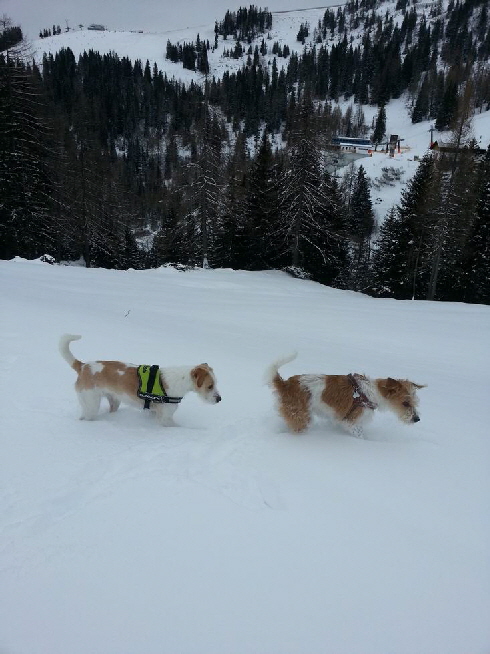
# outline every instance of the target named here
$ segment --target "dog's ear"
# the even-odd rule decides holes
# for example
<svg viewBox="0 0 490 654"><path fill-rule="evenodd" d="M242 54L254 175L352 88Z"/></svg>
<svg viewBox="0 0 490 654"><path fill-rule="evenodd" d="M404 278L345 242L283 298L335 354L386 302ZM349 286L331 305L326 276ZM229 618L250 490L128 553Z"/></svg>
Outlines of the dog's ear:
<svg viewBox="0 0 490 654"><path fill-rule="evenodd" d="M400 381L396 379L389 377L388 377L386 381L386 388L393 391L399 388L401 385Z"/></svg>
<svg viewBox="0 0 490 654"><path fill-rule="evenodd" d="M425 384L421 385L414 382L411 382L412 386L416 389L419 389L427 387L427 384Z"/></svg>
<svg viewBox="0 0 490 654"><path fill-rule="evenodd" d="M381 385L387 396L391 396L392 395L397 391L400 386L400 382L393 378L389 377L383 381Z"/></svg>
<svg viewBox="0 0 490 654"><path fill-rule="evenodd" d="M208 368L207 364L200 364L194 368L191 372L191 376L195 381L197 387L200 388L203 384L205 379L208 374Z"/></svg>

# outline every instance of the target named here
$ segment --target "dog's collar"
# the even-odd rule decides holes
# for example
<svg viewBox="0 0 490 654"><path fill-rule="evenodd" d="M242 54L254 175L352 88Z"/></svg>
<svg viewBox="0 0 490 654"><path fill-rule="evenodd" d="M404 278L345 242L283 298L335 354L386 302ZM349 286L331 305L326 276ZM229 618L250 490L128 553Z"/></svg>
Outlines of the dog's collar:
<svg viewBox="0 0 490 654"><path fill-rule="evenodd" d="M363 407L375 410L378 406L375 402L371 401L361 389L359 382L363 377L359 375L355 374L348 374L347 378L353 388L353 404L344 418L344 420L347 420L355 409L355 408L359 407Z"/></svg>

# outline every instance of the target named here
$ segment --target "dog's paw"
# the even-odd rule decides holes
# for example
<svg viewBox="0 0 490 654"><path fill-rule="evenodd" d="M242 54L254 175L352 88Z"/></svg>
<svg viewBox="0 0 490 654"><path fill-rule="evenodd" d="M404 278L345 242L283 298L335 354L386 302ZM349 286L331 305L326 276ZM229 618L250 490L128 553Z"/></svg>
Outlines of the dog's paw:
<svg viewBox="0 0 490 654"><path fill-rule="evenodd" d="M167 420L161 420L160 423L163 427L177 427L179 426L176 422L171 419Z"/></svg>

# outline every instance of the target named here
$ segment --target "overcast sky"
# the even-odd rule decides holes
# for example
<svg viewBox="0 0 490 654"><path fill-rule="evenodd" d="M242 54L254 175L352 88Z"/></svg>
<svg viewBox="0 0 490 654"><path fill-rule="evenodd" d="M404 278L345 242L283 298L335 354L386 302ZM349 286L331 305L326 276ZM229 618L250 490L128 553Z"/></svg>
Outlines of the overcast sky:
<svg viewBox="0 0 490 654"><path fill-rule="evenodd" d="M267 7L272 11L307 8L317 6L331 6L339 3L339 0L272 0L264 3L258 2L226 0L212 0L208 2L200 0L0 0L0 16L7 15L17 24L21 26L25 36L30 39L37 38L40 30L58 24L64 29L67 23L71 28L81 24L100 23L111 29L144 30L158 32L212 24L217 19L222 19L227 9L234 10L241 6L255 5L261 7Z"/></svg>

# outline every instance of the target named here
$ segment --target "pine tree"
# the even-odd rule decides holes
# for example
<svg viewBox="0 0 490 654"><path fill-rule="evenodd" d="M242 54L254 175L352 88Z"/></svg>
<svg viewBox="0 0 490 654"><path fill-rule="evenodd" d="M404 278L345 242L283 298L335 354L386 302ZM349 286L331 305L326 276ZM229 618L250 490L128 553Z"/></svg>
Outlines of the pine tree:
<svg viewBox="0 0 490 654"><path fill-rule="evenodd" d="M21 51L25 49L22 47L23 37L21 28L13 25L11 19L4 15L0 19L0 50L4 55L6 59L15 60L21 57Z"/></svg>
<svg viewBox="0 0 490 654"><path fill-rule="evenodd" d="M459 103L458 112L452 135L453 152L439 158L438 164L443 180L440 201L437 208L433 213L434 227L432 234L432 247L431 270L426 299L435 300L439 293L450 293L454 285L454 268L452 264L458 257L456 250L460 251L465 239L469 223L468 217L471 213L474 202L475 180L473 158L468 146L471 135L471 124L469 119L472 94L472 85L468 83ZM445 291L438 289L441 281Z"/></svg>
<svg viewBox="0 0 490 654"><path fill-rule="evenodd" d="M406 250L413 241L409 222L401 219L400 215L394 207L389 212L381 226L377 242L377 248L374 255L373 268L372 290L374 294L383 297L393 297L399 299L406 299L411 296L410 273L408 269L406 258Z"/></svg>
<svg viewBox="0 0 490 654"><path fill-rule="evenodd" d="M215 250L215 244L221 224L224 208L222 152L221 136L217 122L206 105L205 110L203 132L201 141L199 145L197 162L191 166L194 172L192 186L192 194L190 200L190 211L189 216L196 224L198 239L196 246L196 253L203 267L207 267L212 264Z"/></svg>
<svg viewBox="0 0 490 654"><path fill-rule="evenodd" d="M443 100L445 85L445 77L443 71L438 71L440 72L434 73L431 91L430 99L429 112L429 117L434 120L437 116Z"/></svg>
<svg viewBox="0 0 490 654"><path fill-rule="evenodd" d="M444 131L450 127L456 115L458 106L458 86L455 71L450 71L450 74L446 77L444 92L437 112L435 126L438 131Z"/></svg>
<svg viewBox="0 0 490 654"><path fill-rule="evenodd" d="M467 278L465 292L463 299L466 301L486 304L490 304L490 146L488 147L482 170L482 177L475 217L467 243L469 247L466 263Z"/></svg>
<svg viewBox="0 0 490 654"><path fill-rule="evenodd" d="M376 294L401 299L424 298L427 279L427 251L432 226L431 219L434 201L431 195L434 178L434 162L431 155L426 155L420 163L415 174L403 192L400 205L391 211L381 226L373 261L373 290Z"/></svg>
<svg viewBox="0 0 490 654"><path fill-rule="evenodd" d="M429 76L425 75L419 90L413 112L412 113L412 123L418 123L427 118L429 111L429 84L428 77Z"/></svg>
<svg viewBox="0 0 490 654"><path fill-rule="evenodd" d="M248 220L246 215L247 195L247 172L249 165L249 154L245 135L241 130L237 136L233 153L228 163L226 179L225 205L223 211L222 224L216 249L217 253L216 261L218 266L247 269L249 267L252 250L243 251L248 247L248 239L243 237L247 231Z"/></svg>
<svg viewBox="0 0 490 654"><path fill-rule="evenodd" d="M38 85L39 73L25 66L16 56L19 51L7 49L5 54L0 54L0 258L10 258L16 255L33 258L52 251L53 241L50 206L51 184L49 175L51 155L47 147L47 124L44 99Z"/></svg>
<svg viewBox="0 0 490 654"><path fill-rule="evenodd" d="M349 287L353 290L361 290L367 288L371 247L370 243L374 227L374 216L368 180L362 164L358 170L350 200L347 219L347 227L351 246L349 260Z"/></svg>
<svg viewBox="0 0 490 654"><path fill-rule="evenodd" d="M372 141L377 145L381 142L386 132L386 114L385 105L380 105L378 113L376 120L374 131L372 137Z"/></svg>
<svg viewBox="0 0 490 654"><path fill-rule="evenodd" d="M272 234L277 223L278 191L277 166L275 162L267 133L264 131L261 144L247 178L245 205L243 220L237 241L237 250L235 254L243 263L243 267L253 270L258 270L272 267L276 253Z"/></svg>
<svg viewBox="0 0 490 654"><path fill-rule="evenodd" d="M340 220L339 203L339 192L333 180L322 172L319 151L311 118L313 113L311 101L304 99L300 110L299 123L287 163L280 184L280 218L281 224L277 234L281 253L289 252L291 266L293 270L303 269L315 279L324 283L333 283L345 266L346 252L346 245Z"/></svg>
<svg viewBox="0 0 490 654"><path fill-rule="evenodd" d="M476 159L473 147L463 148L453 172L451 162L446 158L440 158L439 165L442 169L442 202L434 213L435 223L431 262L432 264L429 292L433 293L431 299L439 299L453 301L466 301L471 292L468 288L468 277L474 256L473 232L475 228L479 189L479 166L475 165Z"/></svg>

